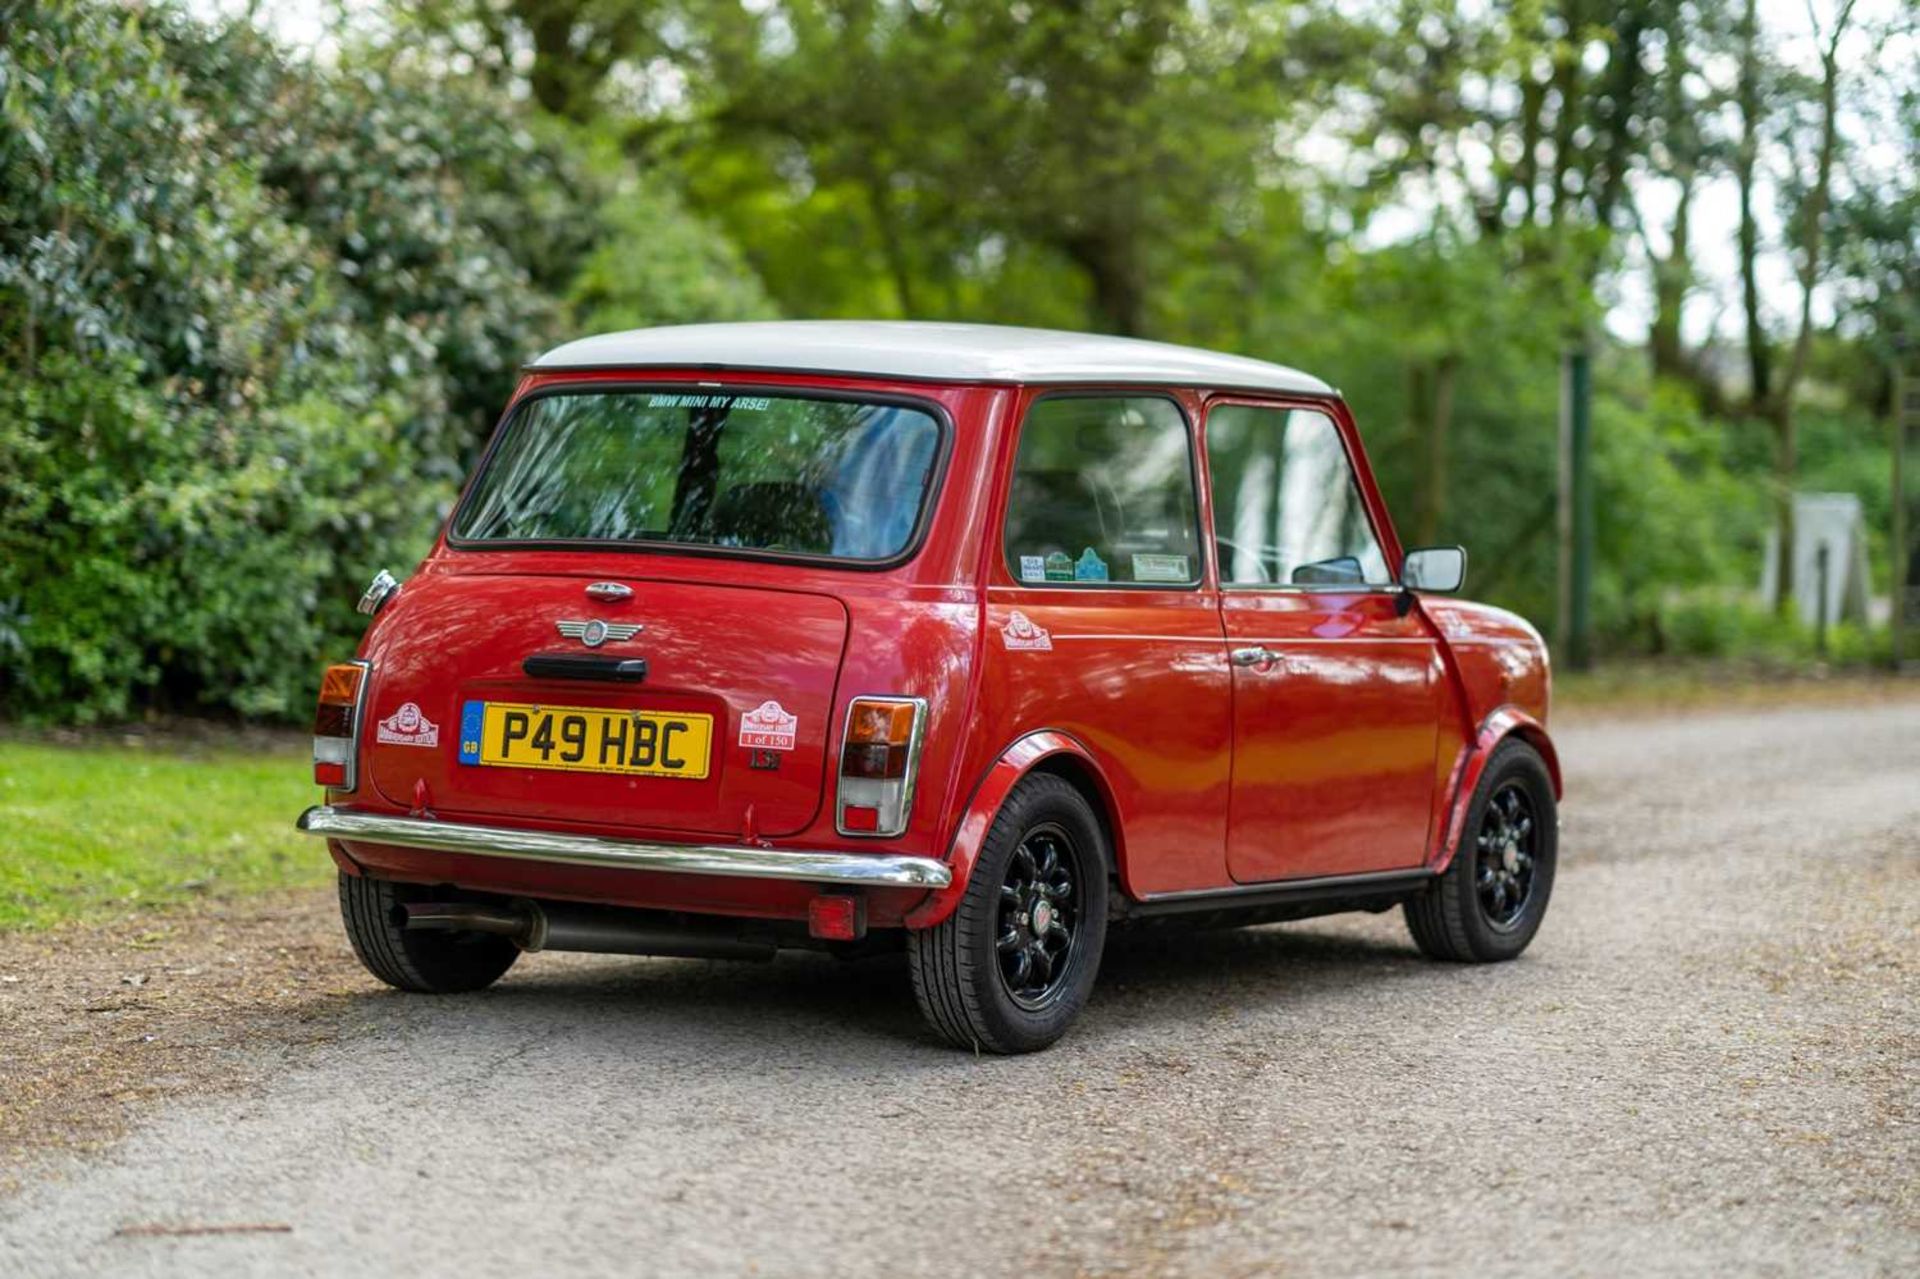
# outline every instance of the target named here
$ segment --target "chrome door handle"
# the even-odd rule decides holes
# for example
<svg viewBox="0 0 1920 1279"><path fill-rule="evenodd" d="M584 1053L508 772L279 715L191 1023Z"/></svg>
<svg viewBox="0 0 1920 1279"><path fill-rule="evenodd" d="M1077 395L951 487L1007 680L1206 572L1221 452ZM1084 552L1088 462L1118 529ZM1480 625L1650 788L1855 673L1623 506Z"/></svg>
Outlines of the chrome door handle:
<svg viewBox="0 0 1920 1279"><path fill-rule="evenodd" d="M1258 667L1272 664L1280 660L1281 654L1260 646L1233 649L1230 654L1230 659L1233 665L1241 667Z"/></svg>

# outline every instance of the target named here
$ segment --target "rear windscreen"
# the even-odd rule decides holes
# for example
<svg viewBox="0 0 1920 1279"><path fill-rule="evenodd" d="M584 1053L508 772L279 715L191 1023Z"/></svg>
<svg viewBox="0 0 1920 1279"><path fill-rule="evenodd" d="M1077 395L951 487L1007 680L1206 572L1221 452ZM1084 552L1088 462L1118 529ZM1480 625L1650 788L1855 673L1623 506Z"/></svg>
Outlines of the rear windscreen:
<svg viewBox="0 0 1920 1279"><path fill-rule="evenodd" d="M544 394L527 399L516 409L453 520L451 535L461 542L638 542L792 553L860 561L889 560L908 549L927 499L940 442L940 424L925 410L894 404L803 396L619 390Z"/></svg>

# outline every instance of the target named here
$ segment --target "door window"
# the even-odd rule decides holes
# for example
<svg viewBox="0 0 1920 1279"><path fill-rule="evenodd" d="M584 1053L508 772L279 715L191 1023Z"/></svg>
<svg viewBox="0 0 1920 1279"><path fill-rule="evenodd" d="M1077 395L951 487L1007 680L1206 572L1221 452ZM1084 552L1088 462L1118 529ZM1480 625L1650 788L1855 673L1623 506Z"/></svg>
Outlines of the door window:
<svg viewBox="0 0 1920 1279"><path fill-rule="evenodd" d="M1056 586L1186 586L1198 583L1201 574L1191 442L1185 419L1175 403L1159 397L1055 396L1036 401L1024 422L1011 485L1004 543L1009 573L1022 584Z"/></svg>
<svg viewBox="0 0 1920 1279"><path fill-rule="evenodd" d="M1206 430L1221 578L1225 585L1386 586L1392 581L1336 424L1323 412L1226 404L1210 412Z"/></svg>

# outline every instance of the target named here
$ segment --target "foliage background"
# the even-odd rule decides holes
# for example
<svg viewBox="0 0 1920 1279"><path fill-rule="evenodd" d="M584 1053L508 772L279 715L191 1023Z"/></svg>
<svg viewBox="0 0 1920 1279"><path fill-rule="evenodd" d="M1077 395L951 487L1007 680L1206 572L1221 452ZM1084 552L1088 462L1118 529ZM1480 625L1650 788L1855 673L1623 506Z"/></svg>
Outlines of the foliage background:
<svg viewBox="0 0 1920 1279"><path fill-rule="evenodd" d="M1747 600L1779 495L1796 486L1859 492L1885 573L1890 376L1915 319L1915 166L1920 68L1835 56L1811 78L1771 22L1739 0L1383 4L817 0L745 5L714 0L414 0L355 11L320 54L288 49L245 17L172 5L0 0L0 569L0 713L32 719L109 720L169 709L298 718L318 662L354 644L353 597L374 567L410 565L424 549L522 362L561 337L612 327L776 315L959 318L1129 332L1245 352L1311 368L1347 390L1406 537L1470 543L1478 594L1553 624L1555 424L1561 350L1581 336L1597 342L1600 634L1607 652L1806 654L1806 636ZM1816 315L1755 303L1744 345L1680 322L1703 288L1688 242L1688 205L1734 177L1764 209L1746 263L1772 256L1827 299ZM1654 299L1646 337L1620 338L1600 322L1623 288L1638 284ZM1912 49L1910 13L1867 37Z"/></svg>

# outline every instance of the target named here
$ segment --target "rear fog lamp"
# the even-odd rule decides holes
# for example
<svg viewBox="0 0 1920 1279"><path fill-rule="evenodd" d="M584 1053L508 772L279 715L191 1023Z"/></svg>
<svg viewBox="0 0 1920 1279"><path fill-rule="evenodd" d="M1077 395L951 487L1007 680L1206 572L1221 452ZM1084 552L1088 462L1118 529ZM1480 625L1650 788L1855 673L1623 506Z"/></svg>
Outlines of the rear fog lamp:
<svg viewBox="0 0 1920 1279"><path fill-rule="evenodd" d="M866 930L865 901L857 896L842 894L815 896L809 902L809 936L818 939L845 941L857 941L864 937Z"/></svg>

